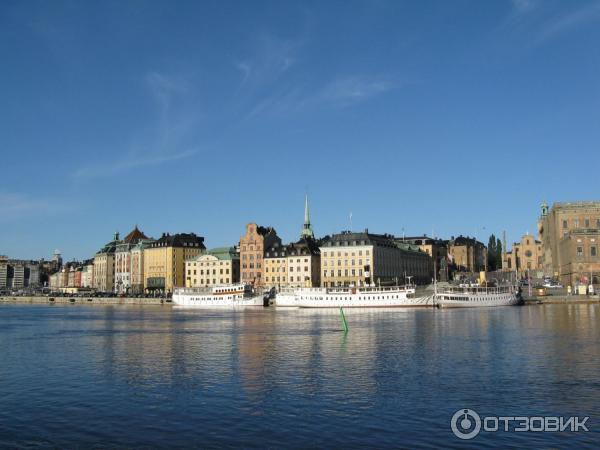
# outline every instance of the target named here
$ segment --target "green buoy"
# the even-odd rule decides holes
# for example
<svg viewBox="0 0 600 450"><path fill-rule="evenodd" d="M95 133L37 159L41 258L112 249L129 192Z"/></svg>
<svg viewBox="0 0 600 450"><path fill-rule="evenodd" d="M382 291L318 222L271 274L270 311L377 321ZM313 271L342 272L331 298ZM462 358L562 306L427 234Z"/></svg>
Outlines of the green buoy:
<svg viewBox="0 0 600 450"><path fill-rule="evenodd" d="M347 333L349 329L347 321L342 307L340 307L340 311L344 332Z"/></svg>

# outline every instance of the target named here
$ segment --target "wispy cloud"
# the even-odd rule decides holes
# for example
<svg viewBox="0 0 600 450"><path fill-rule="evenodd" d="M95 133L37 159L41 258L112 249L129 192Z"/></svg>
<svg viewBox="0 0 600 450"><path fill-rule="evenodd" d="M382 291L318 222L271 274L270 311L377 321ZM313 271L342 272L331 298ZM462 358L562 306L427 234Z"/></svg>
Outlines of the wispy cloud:
<svg viewBox="0 0 600 450"><path fill-rule="evenodd" d="M290 39L285 39L279 38L271 34L262 34L253 45L253 47L247 56L243 58L239 58L233 61L234 68L240 72L241 78L240 86L252 89L274 82L291 69L298 59L298 54L304 43L304 38Z"/></svg>
<svg viewBox="0 0 600 450"><path fill-rule="evenodd" d="M538 0L512 0L512 12L498 29L503 32L519 38L519 43L523 49L530 49L540 46L562 34L572 31L589 23L600 20L600 1L575 2L559 3L542 2Z"/></svg>
<svg viewBox="0 0 600 450"><path fill-rule="evenodd" d="M513 6L516 11L517 12L523 14L523 13L527 13L532 11L537 7L539 3L538 0L512 0L512 2Z"/></svg>
<svg viewBox="0 0 600 450"><path fill-rule="evenodd" d="M350 76L334 80L325 86L319 95L319 99L333 103L339 106L347 106L370 99L394 88L394 84L387 80L382 78L359 76Z"/></svg>
<svg viewBox="0 0 600 450"><path fill-rule="evenodd" d="M540 44L555 37L560 34L574 29L580 26L600 19L600 1L596 1L579 7L567 14L562 14L557 18L547 21L540 29L537 34L535 42L536 44Z"/></svg>
<svg viewBox="0 0 600 450"><path fill-rule="evenodd" d="M83 180L101 177L108 177L139 168L164 165L192 157L197 153L197 149L191 149L182 144L189 133L197 119L196 115L180 111L174 111L182 98L189 94L191 90L190 84L183 78L171 76L155 71L150 71L143 77L152 101L156 104L157 126L152 127L156 131L150 136L146 135L136 143L132 145L124 144L119 150L120 156L116 159L85 165L76 169L72 174L73 178L77 180Z"/></svg>
<svg viewBox="0 0 600 450"><path fill-rule="evenodd" d="M28 194L2 191L0 191L0 222L6 222L26 217L36 216L64 212L72 209L72 205L58 199L38 197L34 198Z"/></svg>
<svg viewBox="0 0 600 450"><path fill-rule="evenodd" d="M111 176L131 170L144 167L157 166L192 157L198 152L194 150L189 150L170 154L132 155L125 158L110 162L92 165L79 168L73 174L74 178L79 179L87 179L101 177Z"/></svg>

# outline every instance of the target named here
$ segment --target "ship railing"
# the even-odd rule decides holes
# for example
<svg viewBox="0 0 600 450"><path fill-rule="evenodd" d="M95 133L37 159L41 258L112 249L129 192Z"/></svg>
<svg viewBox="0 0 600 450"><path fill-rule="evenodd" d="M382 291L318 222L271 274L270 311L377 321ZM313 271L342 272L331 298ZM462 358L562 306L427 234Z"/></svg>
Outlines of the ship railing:
<svg viewBox="0 0 600 450"><path fill-rule="evenodd" d="M375 286L361 286L357 287L347 286L323 287L284 287L276 290L279 293L293 293L297 292L310 293L312 292L317 293L349 293L354 291L363 293L367 293L378 292L376 293L413 289L416 287L412 285L408 285L406 286L385 286L381 287Z"/></svg>
<svg viewBox="0 0 600 450"><path fill-rule="evenodd" d="M516 292L516 286L510 286L487 287L477 286L479 287L449 287L442 290L438 293L453 293L462 294L466 293L483 294L492 294L511 293Z"/></svg>

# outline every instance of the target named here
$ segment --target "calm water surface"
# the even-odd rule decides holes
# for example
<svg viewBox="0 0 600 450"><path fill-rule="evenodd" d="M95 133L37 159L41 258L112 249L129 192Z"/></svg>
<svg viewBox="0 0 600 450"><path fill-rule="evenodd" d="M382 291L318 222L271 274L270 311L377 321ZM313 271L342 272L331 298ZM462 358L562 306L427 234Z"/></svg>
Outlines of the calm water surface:
<svg viewBox="0 0 600 450"><path fill-rule="evenodd" d="M594 448L600 445L600 308L596 305L554 305L463 310L396 309L392 310L347 311L350 333L342 334L338 311L305 310L197 311L164 307L51 305L0 305L0 447L99 448L267 447L272 448L417 448L421 447ZM460 441L451 433L450 418L458 408L471 408L483 416L560 415L590 416L587 433L482 433L472 441Z"/></svg>

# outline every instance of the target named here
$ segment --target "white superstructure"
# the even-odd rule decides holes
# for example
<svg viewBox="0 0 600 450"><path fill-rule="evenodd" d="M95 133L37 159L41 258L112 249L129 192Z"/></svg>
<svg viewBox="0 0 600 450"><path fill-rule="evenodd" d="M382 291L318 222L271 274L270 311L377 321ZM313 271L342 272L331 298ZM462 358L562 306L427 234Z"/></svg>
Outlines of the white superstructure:
<svg viewBox="0 0 600 450"><path fill-rule="evenodd" d="M185 306L206 307L226 307L249 306L263 306L263 294L257 293L251 285L243 284L226 285L216 286L209 288L176 288L172 300L175 305Z"/></svg>
<svg viewBox="0 0 600 450"><path fill-rule="evenodd" d="M346 287L324 288L300 288L276 293L275 306L284 307L321 308L336 308L340 307L349 308L358 307L362 308L377 307L434 306L433 295L427 296L416 296L414 287Z"/></svg>
<svg viewBox="0 0 600 450"><path fill-rule="evenodd" d="M475 307L506 306L519 304L521 300L520 294L518 288L513 286L505 286L503 287L469 287L449 288L436 293L435 303L440 307Z"/></svg>

